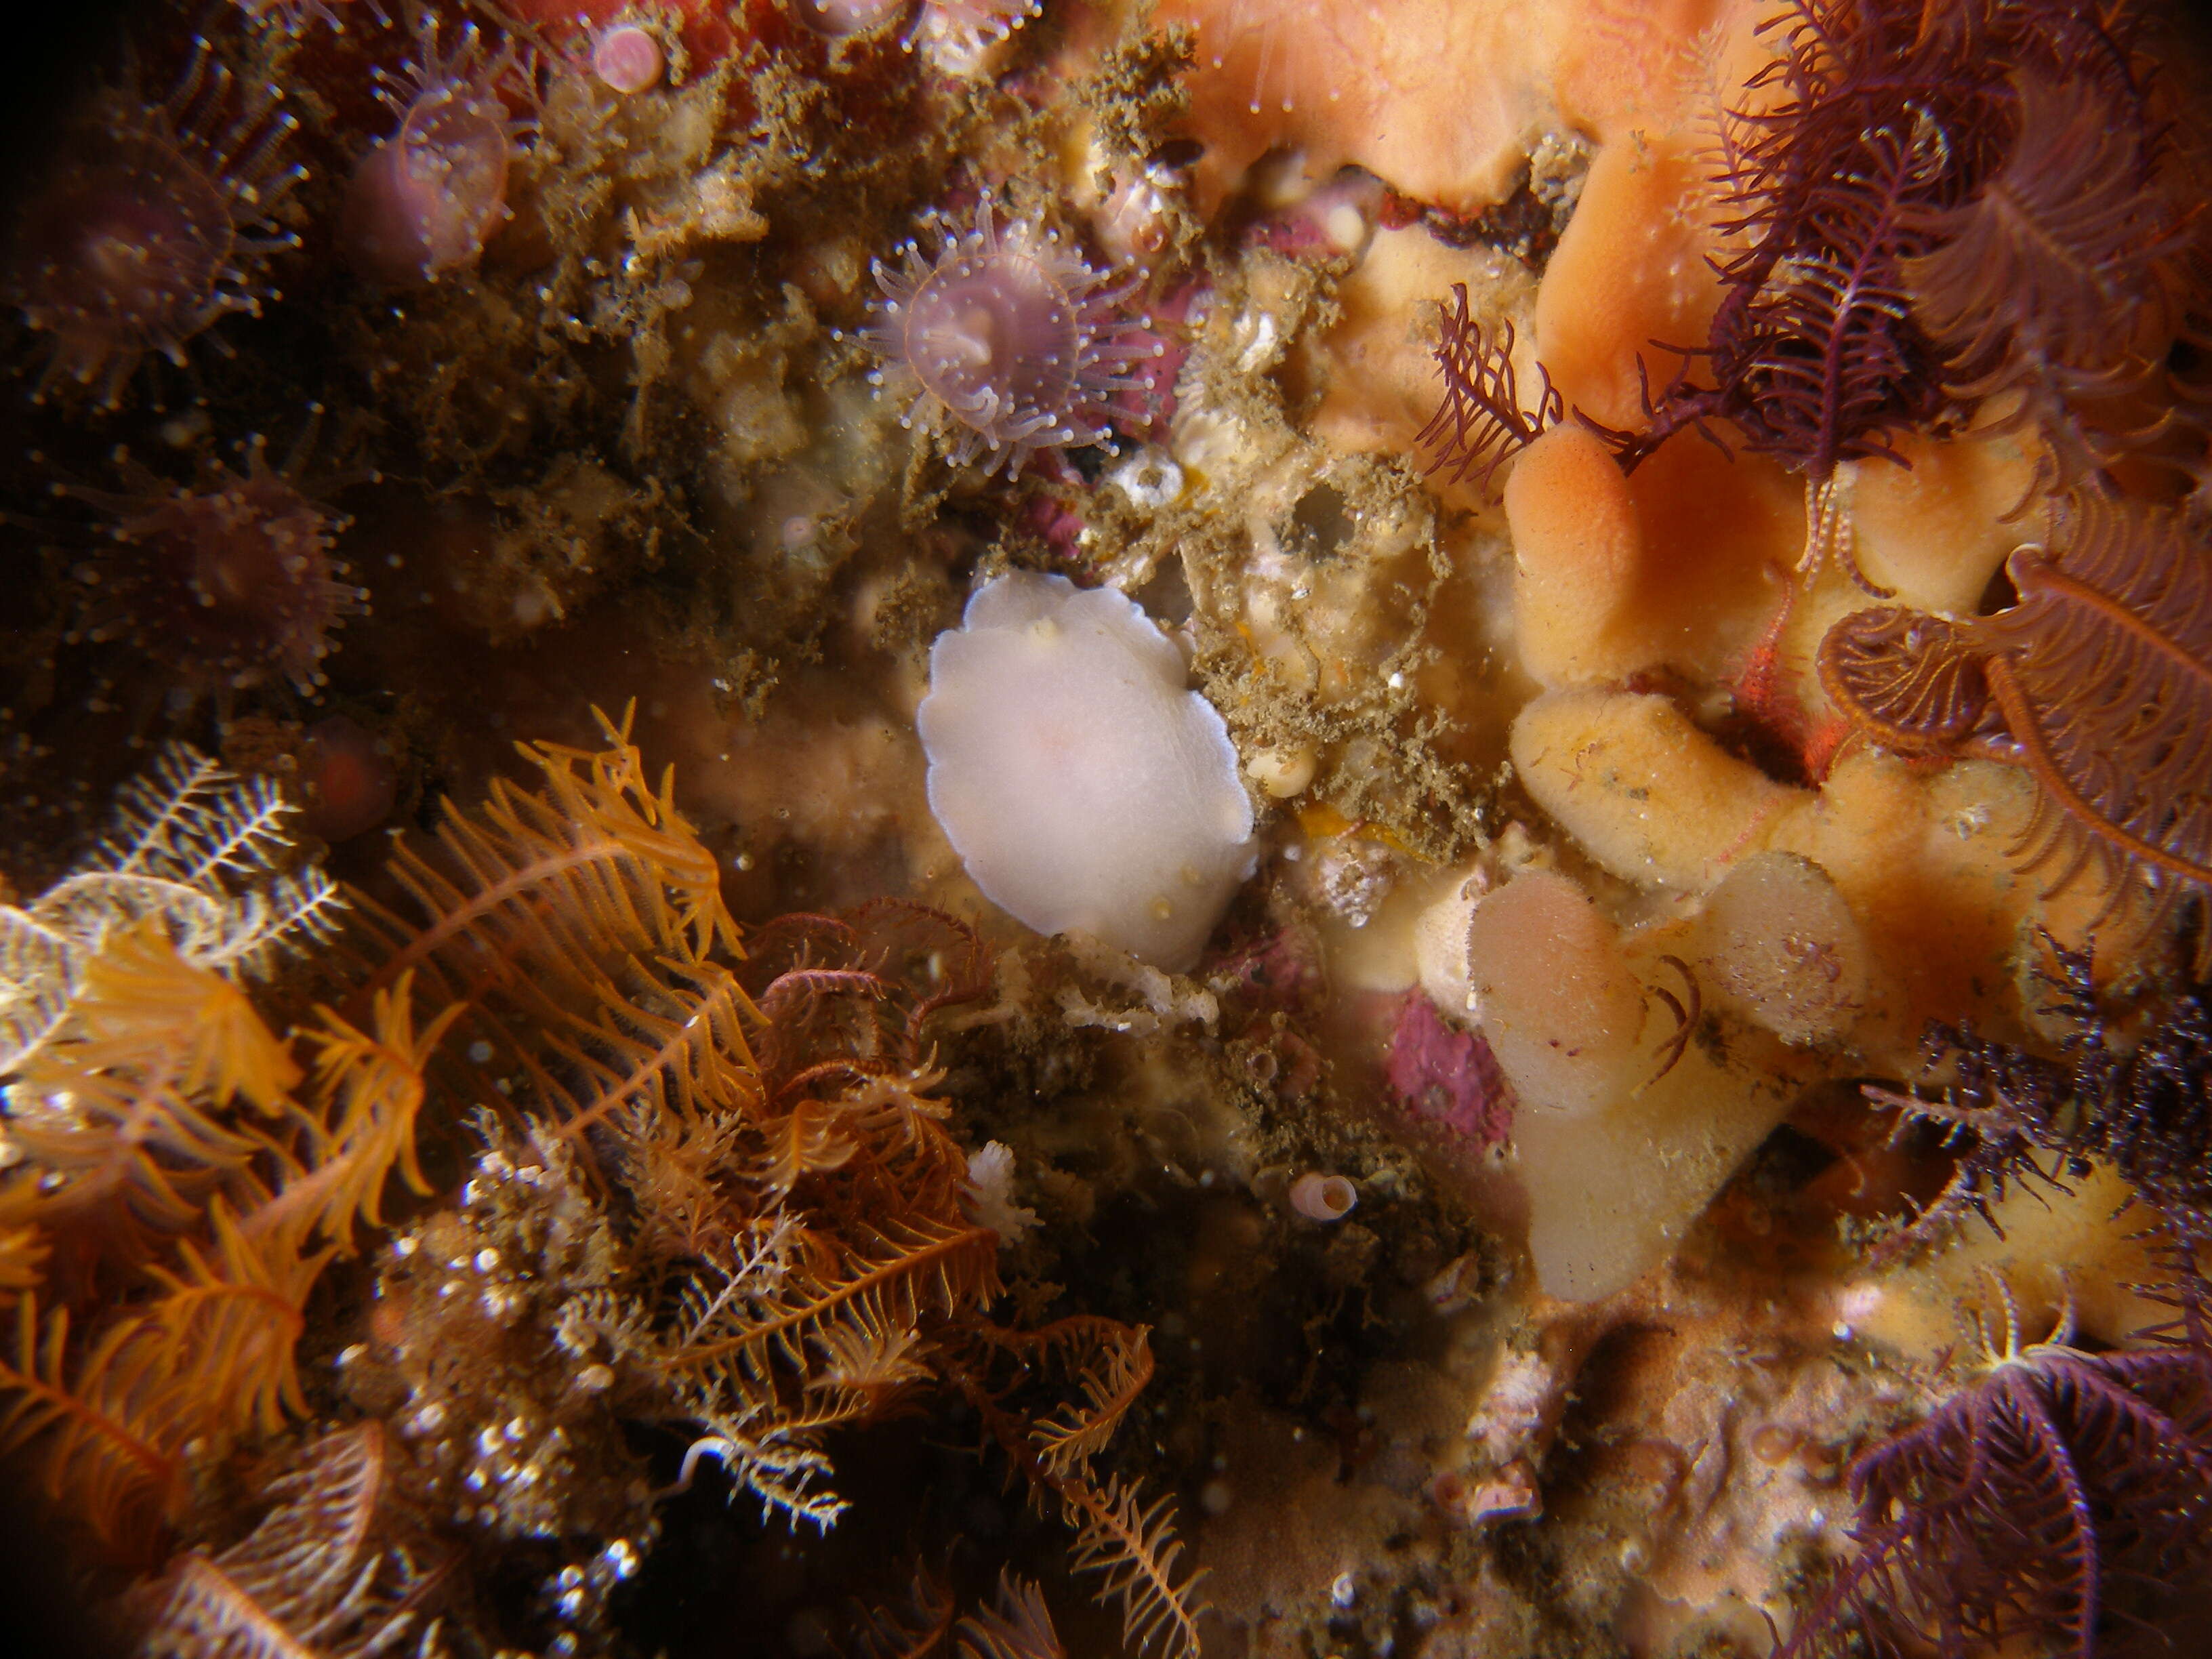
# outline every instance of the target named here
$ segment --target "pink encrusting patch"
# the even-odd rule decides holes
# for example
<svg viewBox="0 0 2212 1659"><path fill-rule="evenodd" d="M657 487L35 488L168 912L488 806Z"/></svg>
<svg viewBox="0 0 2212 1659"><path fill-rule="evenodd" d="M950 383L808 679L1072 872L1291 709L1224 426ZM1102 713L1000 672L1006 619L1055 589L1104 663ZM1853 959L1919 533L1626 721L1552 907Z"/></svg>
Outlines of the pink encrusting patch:
<svg viewBox="0 0 2212 1659"><path fill-rule="evenodd" d="M1085 520L1077 508L1066 501L1046 493L1031 496L1021 504L1017 522L1020 528L1036 536L1060 557L1073 560L1079 556Z"/></svg>
<svg viewBox="0 0 2212 1659"><path fill-rule="evenodd" d="M1204 282L1194 280L1184 283L1162 297L1146 319L1144 330L1154 342L1150 359L1140 359L1129 375L1136 386L1115 394L1109 404L1115 427L1131 436L1158 442L1167 438L1176 410L1179 378L1191 349L1188 319L1211 290Z"/></svg>
<svg viewBox="0 0 2212 1659"><path fill-rule="evenodd" d="M1386 1067L1389 1086L1417 1119L1433 1123L1485 1147L1505 1142L1511 1133L1513 1107L1510 1088L1481 1035L1448 1024L1425 993L1414 989L1403 996L1393 1029Z"/></svg>
<svg viewBox="0 0 2212 1659"><path fill-rule="evenodd" d="M389 816L397 797L398 776L386 744L353 720L340 714L318 722L305 733L299 775L304 799L301 827L325 842L337 843L375 828Z"/></svg>

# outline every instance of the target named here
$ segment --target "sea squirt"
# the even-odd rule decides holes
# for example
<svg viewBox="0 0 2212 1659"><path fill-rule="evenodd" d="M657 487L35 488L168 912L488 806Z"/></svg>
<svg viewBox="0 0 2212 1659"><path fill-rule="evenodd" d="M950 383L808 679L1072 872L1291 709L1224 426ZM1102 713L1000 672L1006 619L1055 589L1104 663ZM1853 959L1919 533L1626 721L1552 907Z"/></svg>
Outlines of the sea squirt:
<svg viewBox="0 0 2212 1659"><path fill-rule="evenodd" d="M985 584L969 599L961 628L939 635L931 652L931 690L918 709L931 810L984 896L1039 933L1084 932L1170 971L1188 969L1256 858L1252 805L1238 780L1237 756L1220 714L1188 684L1181 652L1126 596L1110 587L1081 592L1064 577L1016 572Z"/></svg>

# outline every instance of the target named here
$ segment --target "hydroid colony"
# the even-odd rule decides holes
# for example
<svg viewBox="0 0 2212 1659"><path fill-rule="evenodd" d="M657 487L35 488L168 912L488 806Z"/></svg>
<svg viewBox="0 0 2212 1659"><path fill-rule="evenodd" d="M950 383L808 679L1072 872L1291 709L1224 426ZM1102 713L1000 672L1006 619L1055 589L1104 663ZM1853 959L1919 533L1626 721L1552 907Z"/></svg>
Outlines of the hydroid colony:
<svg viewBox="0 0 2212 1659"><path fill-rule="evenodd" d="M149 1651L222 1652L258 1627L312 1642L343 1626L370 1652L404 1637L433 1651L440 1622L417 1593L376 1589L384 1566L465 1605L466 1569L431 1516L491 1538L592 1540L593 1595L553 1601L569 1645L599 1632L604 1592L629 1576L657 1523L623 1420L682 1425L681 1485L706 1456L774 1512L826 1529L843 1511L824 1435L888 1413L921 1387L957 1390L1020 1475L1056 1499L1073 1531L1076 1571L1097 1574L1139 1644L1193 1653L1196 1638L1167 1502L1092 1467L1152 1372L1144 1329L1082 1315L1026 1329L998 1323L1000 1232L982 1222L931 1065L932 1018L988 993L988 955L957 923L909 907L784 921L744 953L707 854L619 729L597 754L538 745L543 793L501 787L478 816L448 819L436 852L404 854L393 873L422 913L412 923L379 908L358 929L380 963L351 993L371 1012L366 1032L325 1007L295 1054L259 1016L240 980L282 940L314 942L337 896L319 878L283 876L282 804L181 750L129 803L120 834L97 861L9 918L19 1006L9 1124L8 1259L18 1328L6 1431L40 1462L45 1492L119 1561L153 1561L223 1461L307 1414L295 1358L317 1276L379 1223L387 1175L427 1194L415 1147L416 1115L441 1066L506 1080L462 1199L392 1242L370 1344L341 1356L347 1392L386 1415L307 1450L261 1534L212 1559L188 1553L141 1600ZM389 1431L410 1455L387 1474ZM921 951L933 984L905 980Z"/></svg>

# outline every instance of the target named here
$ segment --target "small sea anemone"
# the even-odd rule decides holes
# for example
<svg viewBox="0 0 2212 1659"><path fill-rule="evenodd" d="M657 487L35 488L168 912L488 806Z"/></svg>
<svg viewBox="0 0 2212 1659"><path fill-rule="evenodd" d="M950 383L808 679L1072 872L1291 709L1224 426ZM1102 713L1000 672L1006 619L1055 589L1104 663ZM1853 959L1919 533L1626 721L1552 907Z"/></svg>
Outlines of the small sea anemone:
<svg viewBox="0 0 2212 1659"><path fill-rule="evenodd" d="M296 35L317 21L327 24L333 32L343 33L343 15L335 8L352 4L355 0L238 0L240 9L255 21L270 21L276 28ZM379 0L369 0L365 9L380 22L386 21Z"/></svg>
<svg viewBox="0 0 2212 1659"><path fill-rule="evenodd" d="M20 214L9 287L30 326L54 336L53 354L37 386L40 397L63 376L92 388L101 406L111 408L147 351L158 351L181 367L185 343L228 312L254 313L276 294L260 278L269 255L297 244L289 234L261 234L303 173L281 159L296 122L264 90L234 97L235 78L198 38L183 74L164 102L148 107L120 88L104 94L94 106L98 125L85 141L66 147L57 170Z"/></svg>
<svg viewBox="0 0 2212 1659"><path fill-rule="evenodd" d="M694 76L735 52L742 43L757 40L761 7L732 4L730 0L501 0L500 4L477 6L540 48L551 69L565 59L580 70L596 71L602 41L632 33L632 44L621 51L636 50L635 32L647 36L662 58L662 68L675 60ZM531 57L519 53L515 74L501 85L512 108L519 94L526 96ZM626 93L644 90L645 87L607 82L614 90Z"/></svg>
<svg viewBox="0 0 2212 1659"><path fill-rule="evenodd" d="M793 10L801 25L817 34L835 39L862 33L879 27L906 9L908 0L793 0Z"/></svg>
<svg viewBox="0 0 2212 1659"><path fill-rule="evenodd" d="M362 608L360 591L343 582L330 554L346 522L295 489L297 466L309 442L304 439L282 469L270 466L258 437L245 446L245 474L207 461L197 489L170 483L125 459L126 493L58 485L58 492L88 502L111 515L106 550L78 565L76 574L88 589L82 633L93 641L127 640L165 660L179 673L184 694L227 693L284 679L305 691L320 683L319 661L332 648L328 635L335 623Z"/></svg>
<svg viewBox="0 0 2212 1659"><path fill-rule="evenodd" d="M510 215L506 201L510 162L524 124L514 119L502 97L502 86L527 84L511 41L488 54L476 25L463 27L449 52L441 52L436 17L425 12L414 22L418 56L398 73L379 70L377 97L399 116L399 125L360 159L348 188L340 233L347 258L365 276L392 287L420 285L474 263L486 242Z"/></svg>
<svg viewBox="0 0 2212 1659"><path fill-rule="evenodd" d="M939 214L927 222L943 246L933 260L909 240L900 266L873 265L884 296L865 337L885 362L874 378L879 388L909 403L902 424L936 428L948 416L963 428L948 453L961 465L987 455L984 471L1017 474L1038 448L1110 444L1111 404L1117 393L1142 393L1147 383L1131 369L1164 350L1145 319L1116 316L1115 309L1141 280L1135 271L1118 277L1093 267L1058 234L1026 218L1000 227L988 197L979 204L972 228L962 230Z"/></svg>
<svg viewBox="0 0 2212 1659"><path fill-rule="evenodd" d="M987 53L1042 11L1040 0L925 0L918 20L906 43L909 50L918 49L932 66L955 76L974 76L982 69Z"/></svg>
<svg viewBox="0 0 2212 1659"><path fill-rule="evenodd" d="M1316 0L1226 0L1208 19L1201 32L1201 44L1210 67L1243 80L1248 86L1248 112L1255 116L1271 112L1289 115L1297 110L1293 78L1283 43L1301 33L1318 30ZM1334 103L1340 94L1332 88L1328 97Z"/></svg>

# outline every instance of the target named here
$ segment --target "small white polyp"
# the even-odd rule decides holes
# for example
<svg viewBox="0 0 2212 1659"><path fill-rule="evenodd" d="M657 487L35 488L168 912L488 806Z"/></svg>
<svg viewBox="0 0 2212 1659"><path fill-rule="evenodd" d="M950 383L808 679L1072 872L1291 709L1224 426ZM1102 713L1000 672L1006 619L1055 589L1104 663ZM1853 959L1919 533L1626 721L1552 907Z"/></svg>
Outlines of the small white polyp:
<svg viewBox="0 0 2212 1659"><path fill-rule="evenodd" d="M1188 968L1257 856L1251 805L1238 777L1237 756L1219 714L1188 684L1182 655L1130 599L1113 588L1079 590L1061 576L1016 573L991 581L971 596L960 629L939 635L931 650L931 689L917 712L931 809L978 888L994 902L1038 933L1085 932L1159 968Z"/></svg>

